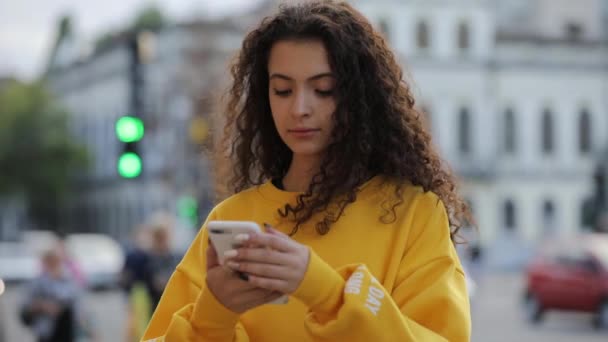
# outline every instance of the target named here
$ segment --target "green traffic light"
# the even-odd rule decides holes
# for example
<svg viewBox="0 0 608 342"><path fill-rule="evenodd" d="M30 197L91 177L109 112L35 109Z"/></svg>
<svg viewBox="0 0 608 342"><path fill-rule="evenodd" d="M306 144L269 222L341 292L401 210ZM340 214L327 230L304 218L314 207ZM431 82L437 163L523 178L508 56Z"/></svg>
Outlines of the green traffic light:
<svg viewBox="0 0 608 342"><path fill-rule="evenodd" d="M131 116L122 116L116 123L116 133L119 140L126 143L135 142L141 140L144 134L144 126L142 120L138 118Z"/></svg>
<svg viewBox="0 0 608 342"><path fill-rule="evenodd" d="M198 207L196 199L192 197L188 196L183 196L185 197L181 197L178 201L178 209L180 216L185 217L196 217L197 215L197 211Z"/></svg>
<svg viewBox="0 0 608 342"><path fill-rule="evenodd" d="M118 172L121 177L128 178L134 178L140 175L142 171L142 163L141 159L137 154L128 152L120 156L117 167L118 168Z"/></svg>

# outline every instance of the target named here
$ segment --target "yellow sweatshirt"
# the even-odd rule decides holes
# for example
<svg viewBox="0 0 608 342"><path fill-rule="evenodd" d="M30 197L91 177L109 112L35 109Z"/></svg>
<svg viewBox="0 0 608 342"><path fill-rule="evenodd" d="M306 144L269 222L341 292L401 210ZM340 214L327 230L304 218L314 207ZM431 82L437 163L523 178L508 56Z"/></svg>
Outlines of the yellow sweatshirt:
<svg viewBox="0 0 608 342"><path fill-rule="evenodd" d="M314 219L302 226L292 238L310 247L310 261L303 280L286 305L264 305L239 315L225 308L207 288L205 278L207 232L204 225L172 276L143 338L154 341L282 341L360 341L365 342L394 341L470 341L470 311L463 270L449 236L448 220L444 206L435 194L409 184L403 193L403 203L396 207L396 217L387 224L379 220L386 212L381 205L388 196L394 196L394 186L376 176L360 188L356 201L348 206L343 215L331 228L328 234L320 235L314 231ZM284 232L290 232L292 225L278 215L277 208L294 201L296 194L279 190L269 182L230 197L213 209L207 220L250 220L262 224L267 222Z"/></svg>

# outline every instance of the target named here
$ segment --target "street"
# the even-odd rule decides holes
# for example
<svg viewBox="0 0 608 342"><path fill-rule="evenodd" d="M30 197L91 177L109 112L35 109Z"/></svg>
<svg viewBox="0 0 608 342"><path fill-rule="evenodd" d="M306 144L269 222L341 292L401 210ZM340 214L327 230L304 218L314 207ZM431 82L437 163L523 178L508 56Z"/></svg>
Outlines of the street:
<svg viewBox="0 0 608 342"><path fill-rule="evenodd" d="M125 340L124 324L126 317L126 305L125 298L121 292L117 291L106 291L104 292L89 292L84 299L84 308L91 316L97 337L96 342L102 342L109 341L116 342ZM6 330L0 329L0 342L35 342L34 337L25 326L20 323L18 316L18 312L19 304L22 299L24 288L23 284L18 286L8 286L4 295L0 296L0 326Z"/></svg>
<svg viewBox="0 0 608 342"><path fill-rule="evenodd" d="M576 342L608 341L608 331L598 331L591 328L591 315L570 313L549 313L546 317L544 322L537 326L532 326L525 322L522 315L519 301L522 282L520 276L515 274L493 274L487 275L480 288L476 299L473 304L473 336L472 341L477 342L527 341ZM85 305L91 312L94 318L96 330L99 337L98 341L124 341L125 303L121 293L116 291L89 293L85 300ZM33 337L17 320L17 307L23 290L22 286L12 286L7 288L7 292L0 297L0 316L3 320L0 326L5 328L5 336L0 335L0 342L27 342L34 341Z"/></svg>
<svg viewBox="0 0 608 342"><path fill-rule="evenodd" d="M532 342L579 342L608 341L608 330L600 331L594 330L591 323L592 315L581 313L549 312L545 317L543 322L536 326L531 325L524 320L521 304L521 292L524 284L522 276L518 274L492 274L487 276L482 281L477 298L473 303L473 333L472 342L501 342L505 341Z"/></svg>

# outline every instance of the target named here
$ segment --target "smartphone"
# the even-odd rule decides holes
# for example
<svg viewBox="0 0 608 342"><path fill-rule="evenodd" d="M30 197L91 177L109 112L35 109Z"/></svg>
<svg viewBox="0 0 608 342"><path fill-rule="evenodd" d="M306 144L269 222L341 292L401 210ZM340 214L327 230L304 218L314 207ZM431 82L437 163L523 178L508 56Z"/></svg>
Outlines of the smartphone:
<svg viewBox="0 0 608 342"><path fill-rule="evenodd" d="M236 240L236 236L240 234L262 232L261 229L257 223L250 221L209 221L207 225L208 235L216 251L220 265L223 265L225 260L224 252L231 249L235 249L240 247L240 243ZM288 296L285 295L267 304L286 304L288 301Z"/></svg>
<svg viewBox="0 0 608 342"><path fill-rule="evenodd" d="M224 265L224 252L231 249L235 249L240 247L239 243L236 240L236 236L240 234L261 232L261 230L257 223L248 221L210 221L207 226L209 237L213 244L216 250L220 264Z"/></svg>

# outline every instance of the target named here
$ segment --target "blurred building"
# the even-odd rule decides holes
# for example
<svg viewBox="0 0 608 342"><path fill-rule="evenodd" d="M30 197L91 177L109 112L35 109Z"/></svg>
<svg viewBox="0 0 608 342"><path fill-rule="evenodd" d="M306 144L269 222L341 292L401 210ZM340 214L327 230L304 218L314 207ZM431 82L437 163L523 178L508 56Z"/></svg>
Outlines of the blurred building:
<svg viewBox="0 0 608 342"><path fill-rule="evenodd" d="M26 203L23 196L14 195L9 197L0 197L0 241L7 241L18 240L20 234L20 230L28 225L26 210Z"/></svg>
<svg viewBox="0 0 608 342"><path fill-rule="evenodd" d="M203 152L208 126L207 122L211 108L209 98L225 71L224 64L240 44L244 30L231 20L201 21L174 24L154 32L147 32L146 62L143 66L142 89L144 108L140 114L145 124L145 136L139 145L143 159L143 174L134 180L122 179L117 172L117 160L123 145L116 139L115 124L119 117L130 114L129 42L132 33L126 32L115 36L101 48L88 52L80 47L80 41L72 33L66 34L53 53L47 80L53 92L72 114L72 128L76 137L85 143L92 157L91 170L77 179L76 193L65 215L68 231L88 231L105 232L117 238L127 238L134 226L143 222L152 213L159 210L177 213L177 206L181 198L194 198L198 201L199 216L205 218L213 199L209 160ZM197 129L192 129L194 121Z"/></svg>
<svg viewBox="0 0 608 342"><path fill-rule="evenodd" d="M463 191L472 207L480 229L482 243L487 245L494 241L516 240L525 244L551 234L572 233L588 228L582 214L594 192L592 175L598 155L608 142L608 108L605 94L608 84L604 1L598 0L458 0L386 0L382 1L360 0L354 3L386 36L411 76L419 104L427 113L435 141L443 155L463 179Z"/></svg>
<svg viewBox="0 0 608 342"><path fill-rule="evenodd" d="M606 29L608 14L602 0L458 0L357 0L352 3L382 30L404 65L415 90L419 105L426 113L435 141L443 155L462 178L464 194L474 210L484 246L501 240L507 253L550 234L572 233L590 227L584 215L595 192L593 174L602 151L608 145L608 104L603 93L608 87ZM269 0L247 16L210 22L203 20L173 25L154 33L154 57L145 65L146 133L144 140L144 177L133 181L120 179L116 172L116 160L120 147L115 137L114 122L128 110L128 55L124 37L118 37L104 49L83 55L69 33L58 46L48 78L54 91L74 114L73 129L88 145L95 158L92 171L79 180L79 194L67 216L78 230L106 231L116 236L123 236L148 213L159 208L172 210L180 196L187 194L210 199L212 191L208 163L190 139L193 122L208 121L214 97L227 79L228 58L238 49L245 32L279 1Z"/></svg>

